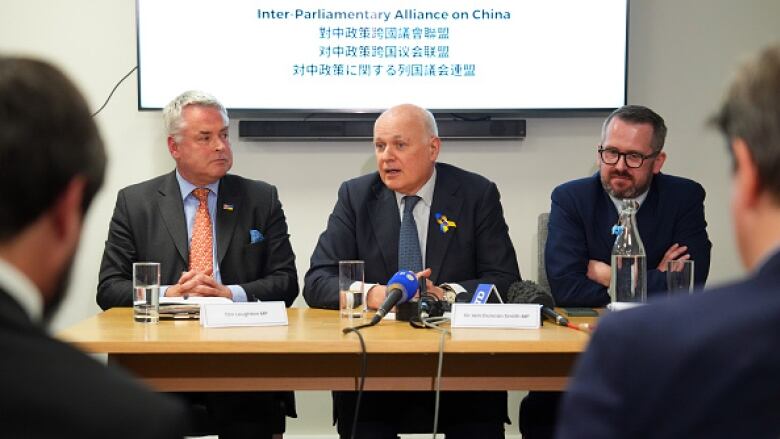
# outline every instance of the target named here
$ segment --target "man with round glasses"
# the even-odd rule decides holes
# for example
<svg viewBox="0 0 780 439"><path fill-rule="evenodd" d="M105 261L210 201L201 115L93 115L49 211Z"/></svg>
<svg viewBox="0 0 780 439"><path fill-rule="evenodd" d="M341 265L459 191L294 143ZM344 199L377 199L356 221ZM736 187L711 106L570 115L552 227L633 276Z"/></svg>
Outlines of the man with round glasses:
<svg viewBox="0 0 780 439"><path fill-rule="evenodd" d="M705 193L701 185L691 180L660 173L666 158L663 148L667 130L663 118L648 107L627 104L607 116L602 128L601 142L597 149L599 172L593 176L564 183L553 191L545 258L547 274L553 296L559 306L600 307L609 303L608 289L611 276L610 259L615 237L612 233L612 226L617 223L623 199L634 199L641 205L636 218L647 256L647 290L650 295L666 291L666 263L671 260L695 259L695 281L698 286L703 285L708 274L711 244L707 235L703 204Z"/></svg>
<svg viewBox="0 0 780 439"><path fill-rule="evenodd" d="M605 119L596 156L599 172L591 176L562 184L553 190L545 254L546 271L552 294L558 307L601 307L609 303L608 289L611 278L611 252L615 239L611 229L618 221L623 199L634 199L641 205L635 218L647 255L647 290L650 296L666 291L666 265L669 260L695 260L694 278L697 287L702 287L708 275L711 245L707 235L703 204L705 192L701 185L691 180L660 173L666 158L663 148L667 130L663 118L646 106L626 105L616 110ZM557 403L561 393L531 392L521 404L520 428L524 438L530 439L552 437Z"/></svg>

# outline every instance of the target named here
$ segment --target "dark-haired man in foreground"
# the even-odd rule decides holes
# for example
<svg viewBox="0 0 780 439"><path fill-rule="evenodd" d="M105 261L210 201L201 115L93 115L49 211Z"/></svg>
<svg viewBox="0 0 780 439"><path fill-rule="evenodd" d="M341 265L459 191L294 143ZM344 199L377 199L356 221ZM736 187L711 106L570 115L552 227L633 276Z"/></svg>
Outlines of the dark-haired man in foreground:
<svg viewBox="0 0 780 439"><path fill-rule="evenodd" d="M73 348L50 337L44 327L63 299L86 211L103 180L106 160L103 144L84 100L74 86L60 71L48 64L30 59L0 57L0 187L5 188L0 208L0 390L0 436L17 438L181 438L186 428L184 408L166 397L152 393L117 370L107 368Z"/></svg>

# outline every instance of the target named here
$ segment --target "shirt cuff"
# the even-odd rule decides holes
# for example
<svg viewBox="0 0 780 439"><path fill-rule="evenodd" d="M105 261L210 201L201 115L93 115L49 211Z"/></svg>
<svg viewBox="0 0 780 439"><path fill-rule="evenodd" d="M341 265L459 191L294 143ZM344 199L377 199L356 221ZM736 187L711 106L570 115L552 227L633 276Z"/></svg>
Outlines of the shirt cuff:
<svg viewBox="0 0 780 439"><path fill-rule="evenodd" d="M244 289L239 285L227 285L227 288L232 292L232 298L233 302L247 302L248 300L247 295Z"/></svg>
<svg viewBox="0 0 780 439"><path fill-rule="evenodd" d="M162 297L160 298L165 297L165 293L170 286L171 288L171 285L161 285L159 291L159 296Z"/></svg>
<svg viewBox="0 0 780 439"><path fill-rule="evenodd" d="M455 283L444 283L440 285L445 285L451 288L456 294L460 293L467 292L467 290L459 284Z"/></svg>

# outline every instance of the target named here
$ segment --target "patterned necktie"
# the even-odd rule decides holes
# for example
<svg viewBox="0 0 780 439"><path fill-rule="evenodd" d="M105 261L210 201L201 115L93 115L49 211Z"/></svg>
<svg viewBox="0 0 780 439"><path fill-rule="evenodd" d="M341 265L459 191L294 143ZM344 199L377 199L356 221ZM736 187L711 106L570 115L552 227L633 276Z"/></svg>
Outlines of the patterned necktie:
<svg viewBox="0 0 780 439"><path fill-rule="evenodd" d="M422 259L416 224L412 212L414 207L421 198L418 196L404 196L404 211L400 229L399 240L399 247L398 270L409 270L416 273L422 270Z"/></svg>
<svg viewBox="0 0 780 439"><path fill-rule="evenodd" d="M213 241L212 224L208 208L208 199L209 189L203 188L196 188L192 193L199 200L199 205L195 215L190 248L190 254L189 269L204 272L213 268Z"/></svg>

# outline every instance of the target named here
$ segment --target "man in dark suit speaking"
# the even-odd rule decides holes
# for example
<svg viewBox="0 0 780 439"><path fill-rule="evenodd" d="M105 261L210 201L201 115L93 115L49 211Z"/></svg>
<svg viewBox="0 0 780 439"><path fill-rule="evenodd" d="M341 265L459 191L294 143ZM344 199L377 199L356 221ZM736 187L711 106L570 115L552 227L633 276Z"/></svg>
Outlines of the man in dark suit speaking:
<svg viewBox="0 0 780 439"><path fill-rule="evenodd" d="M505 294L510 284L520 278L515 252L509 237L496 185L483 177L446 164L436 163L440 148L435 119L430 112L409 104L390 108L377 119L374 129L374 143L378 172L353 179L342 184L334 210L311 258L311 266L305 278L304 297L311 307L337 309L339 304L338 261L354 259L364 260L368 306L376 309L384 301L386 293L384 283L399 269L422 272L430 278L428 290L440 298L453 300L456 292L473 292L479 283L495 283L500 293ZM434 402L431 392L370 392L363 395L357 432L359 438L395 438L399 431L431 431ZM503 424L506 418L506 392L453 392L442 396L441 429L449 438L474 437L489 438L504 437ZM339 433L342 438L349 438L355 403L355 393L335 392L334 401Z"/></svg>
<svg viewBox="0 0 780 439"><path fill-rule="evenodd" d="M85 101L70 81L59 71L48 64L28 59L0 57L0 185L5 189L0 207L0 390L0 436L15 438L176 438L185 434L185 409L173 400L152 393L114 368L107 368L72 347L50 337L44 327L63 298L86 211L103 180L106 160L103 144Z"/></svg>
<svg viewBox="0 0 780 439"><path fill-rule="evenodd" d="M286 222L276 188L266 183L228 174L233 160L228 134L228 118L226 110L214 97L198 91L188 91L177 97L163 110L168 136L168 149L176 164L175 171L119 191L101 265L97 300L102 309L131 305L131 281L132 263L140 261L160 262L161 271L161 296L221 296L235 301L280 300L291 306L298 292L295 258L289 240ZM295 415L292 393L215 394L187 395L192 399L203 398L220 431L220 436L261 437L284 431L284 413Z"/></svg>
<svg viewBox="0 0 780 439"><path fill-rule="evenodd" d="M562 406L558 438L683 438L743 437L748 438L780 438L780 379L780 333L777 329L780 304L780 46L774 46L742 69L733 83L715 121L727 138L734 166L731 200L731 210L735 234L743 264L750 274L746 280L710 291L610 315L602 319L586 352L581 356Z"/></svg>

